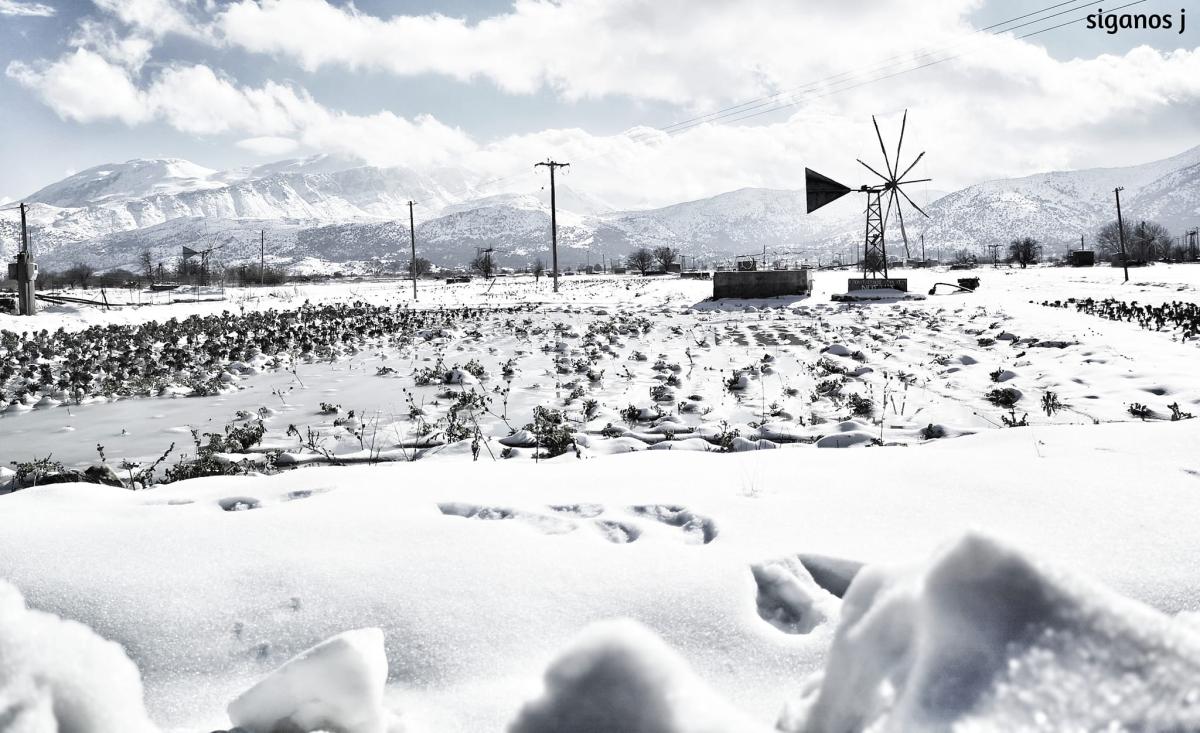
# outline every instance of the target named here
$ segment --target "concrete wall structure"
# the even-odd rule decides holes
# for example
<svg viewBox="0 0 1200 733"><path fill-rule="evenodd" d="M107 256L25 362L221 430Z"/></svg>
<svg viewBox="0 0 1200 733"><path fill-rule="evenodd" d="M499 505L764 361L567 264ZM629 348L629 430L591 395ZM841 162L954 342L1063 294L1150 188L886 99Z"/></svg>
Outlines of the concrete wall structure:
<svg viewBox="0 0 1200 733"><path fill-rule="evenodd" d="M730 298L749 299L805 294L811 290L810 270L763 270L761 271L719 271L714 274L714 299Z"/></svg>

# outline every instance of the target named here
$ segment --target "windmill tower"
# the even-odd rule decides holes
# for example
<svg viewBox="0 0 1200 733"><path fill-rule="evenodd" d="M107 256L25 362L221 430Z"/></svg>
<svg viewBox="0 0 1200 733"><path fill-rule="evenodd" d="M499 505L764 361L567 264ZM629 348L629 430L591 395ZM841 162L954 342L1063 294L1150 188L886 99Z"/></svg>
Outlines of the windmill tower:
<svg viewBox="0 0 1200 733"><path fill-rule="evenodd" d="M211 253L222 246L211 246L203 250L196 250L186 246L182 246L182 258L185 262L194 257L200 257L200 265L198 285L209 285L209 260Z"/></svg>
<svg viewBox="0 0 1200 733"><path fill-rule="evenodd" d="M889 279L885 235L886 225L894 208L898 217L901 234L905 247L906 257L911 255L901 203L901 196L916 211L928 218L927 214L908 196L903 187L910 184L926 182L933 179L910 179L906 178L925 154L924 150L901 172L901 154L907 119L907 110L905 110L893 165L875 117L872 118L884 161L885 175L858 158L860 164L880 179L879 183L863 184L856 190L867 195L866 216L862 261L863 279L867 288L894 287L904 281ZM807 212L810 213L855 190L806 167L805 171Z"/></svg>

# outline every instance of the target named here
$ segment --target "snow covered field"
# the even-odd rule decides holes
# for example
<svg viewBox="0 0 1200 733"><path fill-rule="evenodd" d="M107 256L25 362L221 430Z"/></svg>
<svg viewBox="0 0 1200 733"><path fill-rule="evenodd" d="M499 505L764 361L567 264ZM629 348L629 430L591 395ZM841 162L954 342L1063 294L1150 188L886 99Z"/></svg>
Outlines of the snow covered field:
<svg viewBox="0 0 1200 733"><path fill-rule="evenodd" d="M87 484L55 484L0 496L0 573L34 608L78 621L122 645L140 672L152 724L167 730L208 730L288 715L289 695L325 690L321 706L349 731L681 731L920 729L1194 729L1200 726L1200 633L1188 612L1200 611L1200 550L1192 526L1200 504L1199 422L1168 420L1170 403L1197 412L1196 342L1037 303L1071 297L1200 302L1200 267L1160 266L1136 271L1129 285L1114 268L907 272L913 293L972 274L983 280L979 293L859 306L830 303L847 273L819 272L811 298L747 303L706 303L710 282L566 277L559 297L525 279L425 288L419 306L489 308L404 343L379 343L275 369L259 364L210 397L146 397L8 410L0 418L0 457L6 462L46 455L82 468L102 442L110 461L156 457L171 440L190 450L189 427L218 431L240 411L266 407L263 442L249 452L282 449L295 461L399 458L420 451L420 460L193 479L141 491ZM0 600L0 655L19 660L0 682L11 720L116 705L126 723L77 730L136 729L137 687L113 655L74 653L68 639L47 652L27 641L35 631L55 638L53 619L21 610L11 591ZM324 302L410 303L407 284L362 282L250 292L225 303L187 303L105 312L58 308L30 320L0 316L0 330L55 329ZM543 441L501 456L509 430L531 422L538 405L562 412L578 446L549 461L532 461ZM451 405L472 389L493 399L490 409L467 408L481 439L476 461L469 440L418 449L422 420L445 434ZM225 706L297 654L342 632L372 628L315 652L285 682L266 682L227 713ZM418 386L413 375L438 363L442 374L476 361L486 376ZM122 689L90 702L72 691L83 679L109 678ZM287 426L319 431L322 440L306 451ZM380 434L374 455L354 435L366 422ZM985 397L1004 387L1020 391L1012 410ZM868 563L843 600L837 597L858 563ZM1154 411L1146 422L1129 414L1135 402ZM425 414L412 418L404 389ZM1066 407L1043 409L1049 391ZM362 684L330 685L345 673Z"/></svg>

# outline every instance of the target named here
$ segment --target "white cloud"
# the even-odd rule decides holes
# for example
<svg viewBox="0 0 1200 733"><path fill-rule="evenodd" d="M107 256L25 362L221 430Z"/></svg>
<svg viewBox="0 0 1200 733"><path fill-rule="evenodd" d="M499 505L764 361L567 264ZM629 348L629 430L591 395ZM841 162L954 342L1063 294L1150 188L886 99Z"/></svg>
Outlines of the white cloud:
<svg viewBox="0 0 1200 733"><path fill-rule="evenodd" d="M40 17L51 17L55 15L56 11L54 7L40 3L32 2L22 2L19 0L0 0L0 15L11 16Z"/></svg>
<svg viewBox="0 0 1200 733"><path fill-rule="evenodd" d="M947 0L939 3L772 0L732 3L722 0L574 0L567 2L517 0L511 10L473 23L441 15L399 16L383 19L359 12L353 5L335 5L325 0L240 0L217 13L211 35L234 47L291 58L308 70L331 66L354 70L375 69L401 75L436 73L459 79L486 78L508 92L530 93L548 86L570 99L619 94L698 107L717 101L768 92L843 70L849 59L868 59L911 51L914 36L924 44L936 44L967 30L963 18L977 0Z"/></svg>
<svg viewBox="0 0 1200 733"><path fill-rule="evenodd" d="M1061 168L1130 164L1177 152L1196 143L1194 120L1200 104L1200 49L1164 52L1148 48L1090 59L1057 61L1038 46L1009 37L970 33L964 20L979 0L916 3L897 0L763 0L733 4L722 0L517 0L510 10L474 23L438 15L376 17L328 0L239 0L223 6L200 0L96 0L107 18L81 23L72 41L77 50L48 63L11 63L7 72L65 119L81 122L116 120L132 125L160 121L187 135L230 136L232 144L260 156L285 155L300 149L351 156L375 165L462 166L481 179L526 173L501 185L529 189L532 162L553 156L573 161L570 184L623 205L659 204L749 186L800 188L806 164L852 183L869 179L853 158L879 158L870 114L896 129L902 109L912 109L905 148L929 153L919 168L948 190L984 179ZM277 56L310 69L371 70L401 76L437 74L461 80L484 79L513 94L550 89L567 100L617 95L674 104L684 117L754 96L801 87L796 106L744 125L703 125L676 136L640 128L627 135L598 136L581 129L543 130L486 142L424 114L406 119L387 110L357 115L328 108L299 86L269 81L257 87L242 85L223 71L199 64L147 65L156 42L172 32L218 46ZM955 60L858 87L857 83L913 66L913 47L939 47L954 38ZM889 64L872 67L870 61L891 56Z"/></svg>
<svg viewBox="0 0 1200 733"><path fill-rule="evenodd" d="M299 146L298 142L292 138L276 136L259 136L240 140L235 143L237 147L262 157L278 157L287 155L297 150Z"/></svg>
<svg viewBox="0 0 1200 733"><path fill-rule="evenodd" d="M76 31L68 41L73 48L94 51L109 61L135 71L139 70L149 59L154 46L153 41L140 35L121 33L110 23L97 21L85 18L80 21Z"/></svg>
<svg viewBox="0 0 1200 733"><path fill-rule="evenodd" d="M304 89L269 81L260 87L243 86L203 65L180 65L163 68L145 86L139 86L130 70L107 60L98 53L80 48L51 63L32 65L14 61L7 67L7 75L33 92L63 119L84 123L113 120L134 126L158 120L183 133L196 135L249 134L242 142L242 148L263 150L270 146L281 147L280 139L289 138L313 149L357 157L370 164L386 166L405 165L418 168L446 164L476 147L466 134L425 114L410 120L384 110L370 115L355 115L325 108Z"/></svg>
<svg viewBox="0 0 1200 733"><path fill-rule="evenodd" d="M131 125L146 121L149 117L145 96L135 85L122 68L114 66L94 52L78 49L73 53L64 55L55 62L34 67L18 61L11 62L6 69L7 76L34 91L40 99L64 119L83 123L115 119Z"/></svg>
<svg viewBox="0 0 1200 733"><path fill-rule="evenodd" d="M205 25L199 18L197 3L189 0L93 0L96 6L142 34L154 38L160 38L169 34L176 34L196 38L203 38L206 34Z"/></svg>

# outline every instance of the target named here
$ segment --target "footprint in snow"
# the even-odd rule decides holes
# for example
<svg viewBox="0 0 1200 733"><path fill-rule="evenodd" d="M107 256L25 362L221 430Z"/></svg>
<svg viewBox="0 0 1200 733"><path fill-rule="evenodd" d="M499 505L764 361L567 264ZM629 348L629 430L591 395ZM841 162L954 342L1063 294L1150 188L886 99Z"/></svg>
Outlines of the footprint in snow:
<svg viewBox="0 0 1200 733"><path fill-rule="evenodd" d="M694 513L685 507L677 505L657 504L653 505L637 505L629 508L636 515L647 518L682 529L687 542L695 544L707 544L713 541L717 536L718 532L715 521L708 517Z"/></svg>
<svg viewBox="0 0 1200 733"><path fill-rule="evenodd" d="M238 497L229 497L221 499L218 502L220 507L227 512L233 512L246 511L259 508L262 504L257 498L251 497L242 496Z"/></svg>
<svg viewBox="0 0 1200 733"><path fill-rule="evenodd" d="M332 490L329 488L317 488L315 489L302 489L290 491L284 496L284 501L292 501L309 498L315 495L326 493Z"/></svg>
<svg viewBox="0 0 1200 733"><path fill-rule="evenodd" d="M457 502L444 502L438 504L439 510L445 515L480 520L517 520L530 525L544 534L564 534L576 530L576 524L569 520L503 507L493 507Z"/></svg>
<svg viewBox="0 0 1200 733"><path fill-rule="evenodd" d="M604 512L604 507L598 504L582 503L583 504L552 505L548 508L559 513L582 518L593 518L597 517Z"/></svg>
<svg viewBox="0 0 1200 733"><path fill-rule="evenodd" d="M636 541L641 536L641 530L633 524L612 520L596 520L595 524L606 540L616 544L624 544Z"/></svg>

